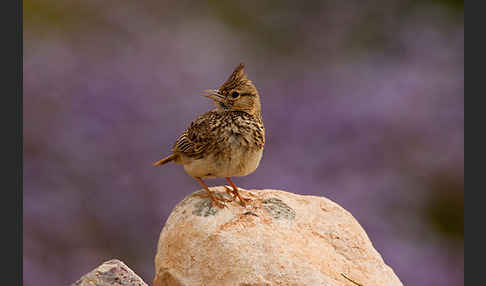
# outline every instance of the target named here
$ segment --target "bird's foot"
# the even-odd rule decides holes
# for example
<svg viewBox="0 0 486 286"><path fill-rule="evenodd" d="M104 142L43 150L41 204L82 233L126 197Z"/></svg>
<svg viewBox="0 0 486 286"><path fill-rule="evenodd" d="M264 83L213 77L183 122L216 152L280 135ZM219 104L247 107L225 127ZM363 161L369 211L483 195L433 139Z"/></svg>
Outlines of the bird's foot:
<svg viewBox="0 0 486 286"><path fill-rule="evenodd" d="M231 189L231 188L227 186L222 186L225 188L226 192L232 196L232 199L228 201L230 202L234 201L237 197L238 199L239 197L240 203L244 208L246 206L246 202L252 201L253 199L242 197L237 190Z"/></svg>
<svg viewBox="0 0 486 286"><path fill-rule="evenodd" d="M235 194L231 188L227 186L222 186L224 187L226 192L233 198L228 201L230 202L234 201L237 196Z"/></svg>
<svg viewBox="0 0 486 286"><path fill-rule="evenodd" d="M208 191L205 193L198 193L194 195L203 198L209 198L211 202L211 207L216 206L220 208L223 208L227 206L223 203L221 202L231 202L231 201L218 196L218 195L213 193L213 192Z"/></svg>

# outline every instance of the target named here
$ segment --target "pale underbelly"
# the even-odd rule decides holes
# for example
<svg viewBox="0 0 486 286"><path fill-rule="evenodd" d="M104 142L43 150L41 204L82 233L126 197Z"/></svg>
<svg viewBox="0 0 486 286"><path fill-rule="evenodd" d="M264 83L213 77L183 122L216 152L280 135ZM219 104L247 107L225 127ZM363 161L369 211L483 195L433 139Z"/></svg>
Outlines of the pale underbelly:
<svg viewBox="0 0 486 286"><path fill-rule="evenodd" d="M185 171L192 177L209 178L224 177L245 176L253 172L258 166L263 154L263 149L257 150L250 150L241 150L233 152L228 156L214 155L199 159L183 158L183 163Z"/></svg>

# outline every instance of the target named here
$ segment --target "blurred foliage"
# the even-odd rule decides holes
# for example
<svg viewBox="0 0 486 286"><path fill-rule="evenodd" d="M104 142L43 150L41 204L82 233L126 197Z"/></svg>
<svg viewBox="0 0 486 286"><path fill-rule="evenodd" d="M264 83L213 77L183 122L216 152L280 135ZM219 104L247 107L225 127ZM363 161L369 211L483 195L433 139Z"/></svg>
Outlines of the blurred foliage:
<svg viewBox="0 0 486 286"><path fill-rule="evenodd" d="M430 190L424 209L424 215L433 228L442 235L457 243L462 244L464 240L464 178L460 177L454 176L455 172L451 174L447 174L435 176L429 180L429 186Z"/></svg>
<svg viewBox="0 0 486 286"><path fill-rule="evenodd" d="M463 12L464 5L463 1L450 0L402 1L391 1L387 3L380 1L363 2L355 0L338 3L334 1L292 1L288 0L282 1L273 0L265 1L230 1L210 0L205 4L201 3L195 4L203 11L209 8L209 12L230 28L252 38L251 44L258 46L263 50L268 50L269 54L277 54L283 56L291 56L300 52L306 41L313 40L304 38L304 31L314 24L318 38L327 32L331 26L340 25L341 20L330 15L337 9L348 12L355 16L356 22L345 35L348 42L343 46L351 52L366 53L366 48L373 49L386 47L392 45L392 37L387 31L392 30L391 24L395 25L403 21L417 9L427 4L437 4L456 12ZM82 32L91 29L116 29L113 24L106 20L96 7L102 4L92 3L84 4L76 1L24 0L23 6L26 29L44 33L59 31ZM159 17L168 19L179 13L186 13L189 18L199 11L185 2L174 7L168 1L161 5L158 1L146 0L144 6ZM103 6L117 5L117 2L107 2ZM184 11L180 11L183 6L188 6ZM172 10L163 9L164 5ZM387 18L394 18L393 22Z"/></svg>
<svg viewBox="0 0 486 286"><path fill-rule="evenodd" d="M87 2L77 1L33 0L23 0L23 11L24 31L30 32L39 37L55 34L62 35L62 37L75 38L93 31L111 33L120 33L124 32L115 24L106 19L102 9L97 9L96 5L91 5ZM24 41L29 39L24 36Z"/></svg>
<svg viewBox="0 0 486 286"><path fill-rule="evenodd" d="M463 1L450 0L402 1L392 1L388 3L381 1L351 1L339 2L327 0L323 1L314 0L308 1L273 0L267 1L247 1L243 2L233 1L212 0L208 2L216 16L224 23L234 29L253 37L253 41L274 53L284 56L292 56L306 45L304 35L304 31L314 24L319 23L316 29L316 37L322 37L330 28L325 26L341 25L341 21L331 15L337 10L343 10L343 17L345 11L356 17L356 22L345 35L347 39L344 48L351 52L366 53L366 49L380 49L391 45L394 36L389 34L394 28L398 29L400 23L404 22L417 10L427 4L438 4L454 12L463 12ZM326 11L330 11L329 16Z"/></svg>
<svg viewBox="0 0 486 286"><path fill-rule="evenodd" d="M257 44L262 45L264 49L268 49L281 55L287 55L293 53L301 44L299 37L299 31L305 28L306 21L296 21L296 17L307 18L312 18L318 15L325 2L315 1L280 1L276 0L264 1L248 1L244 2L230 1L210 0L208 2L216 16L225 24L236 30L253 37L253 42Z"/></svg>
<svg viewBox="0 0 486 286"><path fill-rule="evenodd" d="M61 27L66 28L83 23L91 23L96 20L90 6L77 5L69 7L66 3L67 2L55 1L23 0L23 6L24 22L26 22L28 30L29 29L43 30L47 32L53 32L55 27ZM39 27L35 27L38 25L42 25ZM75 4L77 2L70 2Z"/></svg>
<svg viewBox="0 0 486 286"><path fill-rule="evenodd" d="M422 4L428 2L436 4L441 4L459 13L465 12L464 11L464 0L417 0L412 1L415 2L416 5Z"/></svg>

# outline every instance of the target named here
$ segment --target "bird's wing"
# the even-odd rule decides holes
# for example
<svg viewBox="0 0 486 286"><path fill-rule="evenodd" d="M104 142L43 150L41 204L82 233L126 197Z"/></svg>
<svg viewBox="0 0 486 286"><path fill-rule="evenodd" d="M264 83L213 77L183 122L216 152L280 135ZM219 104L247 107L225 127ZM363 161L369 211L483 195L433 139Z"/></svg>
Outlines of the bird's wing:
<svg viewBox="0 0 486 286"><path fill-rule="evenodd" d="M215 114L212 112L208 112L196 118L184 132L177 140L172 150L175 153L181 153L187 156L192 157L196 157L201 156L204 151L208 149L208 148L214 140L212 132L212 128L215 118Z"/></svg>

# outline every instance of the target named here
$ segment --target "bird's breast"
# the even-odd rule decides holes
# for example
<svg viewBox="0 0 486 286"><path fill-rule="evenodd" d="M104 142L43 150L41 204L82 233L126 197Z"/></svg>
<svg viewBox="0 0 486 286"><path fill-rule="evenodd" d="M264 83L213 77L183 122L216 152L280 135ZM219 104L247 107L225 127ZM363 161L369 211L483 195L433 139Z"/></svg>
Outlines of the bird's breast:
<svg viewBox="0 0 486 286"><path fill-rule="evenodd" d="M238 132L234 130L225 136L224 145L220 150L222 150L217 159L216 164L220 165L222 170L223 168L228 176L244 176L253 172L258 166L263 154L263 147L260 147L251 136L251 134Z"/></svg>

